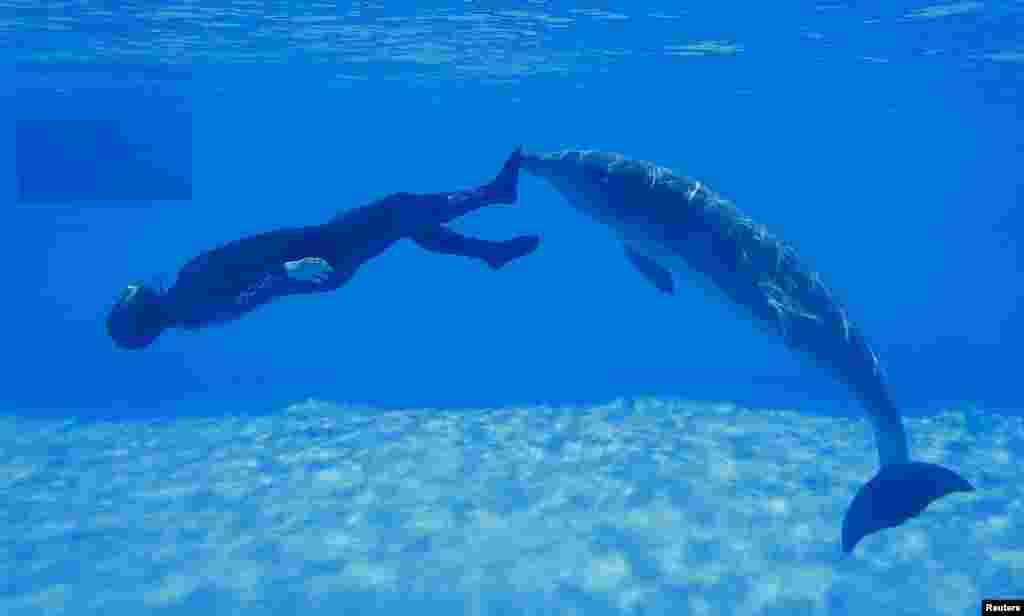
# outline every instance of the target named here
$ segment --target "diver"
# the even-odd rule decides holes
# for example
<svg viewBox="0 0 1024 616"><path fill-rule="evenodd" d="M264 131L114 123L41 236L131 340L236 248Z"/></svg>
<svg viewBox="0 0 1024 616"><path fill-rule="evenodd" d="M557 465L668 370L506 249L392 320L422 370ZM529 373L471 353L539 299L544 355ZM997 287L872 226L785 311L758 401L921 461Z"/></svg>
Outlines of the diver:
<svg viewBox="0 0 1024 616"><path fill-rule="evenodd" d="M292 295L334 291L348 282L362 265L406 237L427 251L479 259L495 271L513 260L531 253L539 246L539 235L523 235L499 242L464 236L444 225L487 205L516 203L521 150L514 150L494 181L475 189L433 194L394 193L370 204L343 212L325 224L276 230L239 239L198 255L183 266L171 288L140 282L127 286L106 319L107 332L118 347L142 350L169 328L196 329L229 322L277 298Z"/></svg>

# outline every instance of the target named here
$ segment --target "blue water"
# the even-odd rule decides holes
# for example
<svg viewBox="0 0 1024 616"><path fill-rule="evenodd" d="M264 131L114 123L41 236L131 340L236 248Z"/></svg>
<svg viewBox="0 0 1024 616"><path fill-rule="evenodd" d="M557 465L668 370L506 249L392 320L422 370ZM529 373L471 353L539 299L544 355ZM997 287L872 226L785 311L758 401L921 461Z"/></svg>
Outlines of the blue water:
<svg viewBox="0 0 1024 616"><path fill-rule="evenodd" d="M552 552L460 542L459 515L414 538L385 534L411 503L376 495L377 513L350 522L378 552L405 541L414 548L384 574L371 549L361 576L311 583L354 562L346 555L324 562L270 540L259 516L235 529L199 515L193 529L209 554L225 555L246 532L271 546L246 556L267 580L259 605L273 613L435 609L442 613L713 613L726 606L744 613L976 613L982 596L1024 596L1018 496L1020 433L997 433L992 426L1017 427L1024 403L1019 386L1024 191L1021 180L1024 3L1018 0L933 4L699 2L682 7L646 2L360 2L338 8L324 4L200 3L6 3L0 10L0 34L12 41L3 70L3 194L7 237L3 250L7 355L0 405L5 424L0 450L12 535L5 538L11 582L0 590L12 613L144 613L150 610L244 613L260 611L214 574L190 578L188 557L135 579L131 563L114 562L104 575L86 572L99 547L115 550L92 515L100 509L164 512L172 526L200 509L214 516L266 507L279 496L256 491L225 501L192 495L145 509L136 499L167 476L157 471L124 493L103 488L120 466L80 466L76 455L104 457L132 434L128 449L171 470L185 445L203 452L185 485L213 481L216 452L266 444L252 434L289 435L288 448L345 451L345 461L422 438L460 459L488 454L479 430L530 437L547 431L584 448L621 427L622 418L599 409L640 400L724 402L747 431L825 430L808 457L782 462L771 442L728 449L746 471L727 481L730 490L772 491L757 465L779 463L796 477L848 448L860 455L841 484L831 460L821 480L835 490L814 549L833 550L844 505L874 470L871 440L851 441L837 422L865 431L861 410L842 390L688 286L667 299L636 274L609 233L571 209L548 185L524 176L518 206L478 212L459 221L458 229L492 239L540 232L539 252L496 273L470 260L430 255L405 242L364 267L349 285L331 295L287 298L224 327L194 334L170 333L141 354L117 351L106 336L102 320L126 282L162 273L172 275L189 257L232 238L285 226L317 223L393 191L450 191L489 180L515 145L539 151L583 147L623 152L698 178L794 245L840 295L878 349L898 404L909 417L916 452L937 440L961 443L935 449L981 488L980 500L958 499L858 550L867 570L829 555L807 570L824 580L794 604L756 590L795 585L782 574L744 568L722 583L723 542L760 523L744 512L678 549L708 551L707 577L673 577L672 558L645 540L587 530ZM687 477L720 465L688 467L676 434L665 434L660 448L612 448L613 464L590 451L566 467L564 444L542 446L557 461L529 467L578 479L658 464L643 451L668 455ZM491 483L470 467L458 467L433 502L460 503L522 488L517 506L534 511L559 485ZM288 457L265 472L291 487L290 530L310 533L328 522L301 515L305 482L286 482L307 460ZM492 549L510 555L474 569L438 569L415 584L440 594L403 604L416 561L465 563ZM397 437L375 423L376 412L336 427L351 437L325 436L310 427L341 420L350 407L409 415ZM188 550L195 537L153 531L124 538L121 550ZM527 535L558 543L568 535L539 513L500 541ZM755 540L756 560L782 572L808 554L775 551ZM683 492L674 511L715 510L723 492ZM605 427L568 429L543 409L575 408ZM314 509L336 522L346 515L348 493L329 492ZM30 540L57 516L79 516L77 531ZM635 489L673 492L672 475L639 473ZM418 409L437 409L452 438L419 432L431 414ZM550 517L614 514L599 499ZM89 184L95 160L115 161L116 176ZM788 491L791 507L808 507L814 486ZM741 408L788 412L750 425ZM533 554L537 579L507 574ZM286 408L315 399L296 429ZM597 560L564 556L583 545L599 545ZM566 577L556 585L540 583L546 562ZM397 453L413 476L431 462ZM65 140L60 158L46 152L44 136ZM514 438L493 454L519 460ZM652 417L651 431L689 425ZM969 547L946 545L972 528ZM533 407L531 415L484 410ZM789 531L811 518L790 513ZM391 580L369 589L350 580ZM683 531L668 522L651 536ZM770 597L728 604L737 595Z"/></svg>

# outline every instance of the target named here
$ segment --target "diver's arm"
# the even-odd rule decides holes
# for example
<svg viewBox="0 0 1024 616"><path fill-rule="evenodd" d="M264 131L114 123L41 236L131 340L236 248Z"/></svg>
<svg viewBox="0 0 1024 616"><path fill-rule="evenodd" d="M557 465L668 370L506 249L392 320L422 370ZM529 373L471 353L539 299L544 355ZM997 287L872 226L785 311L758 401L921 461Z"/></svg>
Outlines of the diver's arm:
<svg viewBox="0 0 1024 616"><path fill-rule="evenodd" d="M322 259L306 259L306 255L326 257L337 267L336 256L329 252L333 244L320 227L304 228L281 229L232 241L196 256L182 267L174 284L168 291L166 303L175 323L192 328L232 320L277 298L290 295L322 292L334 288L342 276Z"/></svg>
<svg viewBox="0 0 1024 616"><path fill-rule="evenodd" d="M327 282L334 270L325 259L318 257L307 257L272 267L254 284L243 290L236 299L236 303L242 306L257 305L275 297L305 291L313 291Z"/></svg>
<svg viewBox="0 0 1024 616"><path fill-rule="evenodd" d="M305 275L313 275L316 271L302 265L308 262L300 257L330 257L324 252L334 244L321 227L285 228L237 239L196 256L183 266L178 275L178 284L192 291L206 293L222 298L229 298L261 282L268 276L285 280L292 279L303 280Z"/></svg>

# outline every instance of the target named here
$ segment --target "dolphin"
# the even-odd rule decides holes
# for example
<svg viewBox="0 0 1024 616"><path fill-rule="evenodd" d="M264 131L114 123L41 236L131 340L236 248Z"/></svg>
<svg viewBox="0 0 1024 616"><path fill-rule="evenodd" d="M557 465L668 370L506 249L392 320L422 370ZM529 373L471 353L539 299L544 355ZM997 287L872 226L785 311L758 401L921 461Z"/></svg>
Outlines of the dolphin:
<svg viewBox="0 0 1024 616"><path fill-rule="evenodd" d="M848 318L847 310L813 270L800 260L795 250L702 183L651 162L631 159L620 154L591 150L569 150L544 154L524 152L521 170L550 183L576 209L611 229L622 243L627 260L660 292L673 295L675 275L690 278L767 332L844 384L863 405L872 423L881 470L858 491L844 515L841 540L843 552L849 554L862 538L877 531L897 526L923 512L930 503L950 493L974 490L970 483L955 472L938 465L910 460L902 417L889 396L878 358L859 327Z"/></svg>

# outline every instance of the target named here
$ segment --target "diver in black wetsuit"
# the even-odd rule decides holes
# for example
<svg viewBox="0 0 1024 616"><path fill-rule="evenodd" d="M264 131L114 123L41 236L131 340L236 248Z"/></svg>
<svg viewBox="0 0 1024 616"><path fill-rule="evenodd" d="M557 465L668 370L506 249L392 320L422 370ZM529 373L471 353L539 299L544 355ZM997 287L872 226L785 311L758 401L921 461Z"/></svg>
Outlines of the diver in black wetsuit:
<svg viewBox="0 0 1024 616"><path fill-rule="evenodd" d="M398 193L341 214L323 225L282 229L239 239L197 256L182 268L174 285L166 291L144 283L129 284L107 318L107 331L118 347L129 349L147 348L164 330L173 327L193 329L233 320L278 297L335 290L348 282L362 265L405 237L428 251L481 259L494 270L537 249L539 237L531 234L502 241L491 241L464 236L443 225L479 208L494 204L510 204L516 202L520 152L518 148L509 158L495 180L477 189L435 194Z"/></svg>

